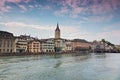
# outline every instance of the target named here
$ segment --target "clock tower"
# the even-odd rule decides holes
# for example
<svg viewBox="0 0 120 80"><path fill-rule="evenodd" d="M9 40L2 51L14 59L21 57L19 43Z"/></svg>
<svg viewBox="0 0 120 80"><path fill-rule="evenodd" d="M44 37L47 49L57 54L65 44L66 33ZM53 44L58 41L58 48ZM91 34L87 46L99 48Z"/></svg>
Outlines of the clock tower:
<svg viewBox="0 0 120 80"><path fill-rule="evenodd" d="M59 24L57 22L57 28L55 30L55 39L59 39L60 37L60 33Z"/></svg>

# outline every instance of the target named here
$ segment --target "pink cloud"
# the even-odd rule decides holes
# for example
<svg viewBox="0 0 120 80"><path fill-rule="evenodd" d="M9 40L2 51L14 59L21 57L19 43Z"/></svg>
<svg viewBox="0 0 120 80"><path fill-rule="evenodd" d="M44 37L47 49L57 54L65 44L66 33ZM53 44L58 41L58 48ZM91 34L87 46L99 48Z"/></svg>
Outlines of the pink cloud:
<svg viewBox="0 0 120 80"><path fill-rule="evenodd" d="M108 22L109 21L113 18L113 15L107 15L107 17L106 19L106 15L101 15L103 16L93 16L86 19L86 21L91 22L98 23L99 21L99 23L104 21Z"/></svg>
<svg viewBox="0 0 120 80"><path fill-rule="evenodd" d="M94 12L92 13L99 14L103 14L110 13L114 12L114 8L115 10L118 6L119 5L120 7L120 0L101 0L101 4L100 2L99 4L97 0L94 0L94 4L90 6L92 11Z"/></svg>
<svg viewBox="0 0 120 80"><path fill-rule="evenodd" d="M51 9L51 7L47 5L48 6L41 6L45 9Z"/></svg>
<svg viewBox="0 0 120 80"><path fill-rule="evenodd" d="M22 10L26 11L28 9L23 5L18 5Z"/></svg>
<svg viewBox="0 0 120 80"><path fill-rule="evenodd" d="M69 11L67 7L63 7L59 10L54 12L55 16L56 15L62 16L63 14L67 14Z"/></svg>
<svg viewBox="0 0 120 80"><path fill-rule="evenodd" d="M4 6L5 0L1 0L0 5L0 7Z"/></svg>
<svg viewBox="0 0 120 80"><path fill-rule="evenodd" d="M94 4L90 6L91 12L92 10L93 14L102 14L111 13L113 10L111 5L112 3L110 1L106 0L101 0L101 3L98 3L98 1L94 0Z"/></svg>
<svg viewBox="0 0 120 80"><path fill-rule="evenodd" d="M120 0L111 0L112 6L115 10L117 7L118 6L120 6Z"/></svg>
<svg viewBox="0 0 120 80"><path fill-rule="evenodd" d="M4 6L6 7L0 6L0 11L3 12L10 12L8 11L12 8L9 6Z"/></svg>
<svg viewBox="0 0 120 80"><path fill-rule="evenodd" d="M34 8L34 6L30 5L29 4L29 8Z"/></svg>
<svg viewBox="0 0 120 80"><path fill-rule="evenodd" d="M114 10L115 8L116 10L119 5L120 7L120 0L102 0L100 1L96 0L92 0L92 4L88 3L91 1L89 0L64 0L60 1L58 0L59 1L52 0L56 3L59 3L61 6L66 8L66 6L68 10L67 11L69 12L68 16L69 15L73 17L76 17L77 18L79 14L84 13L92 13L94 15L103 15L101 16L108 14L110 15L110 18L112 14L113 16ZM66 10L62 10L65 8L62 9L61 7L60 12L58 9L57 11L61 13L57 13L60 15L64 15L64 12L61 11L65 11Z"/></svg>
<svg viewBox="0 0 120 80"><path fill-rule="evenodd" d="M83 11L83 8L78 6L80 2L80 0L64 0L60 2L61 5L63 6L60 8L61 9L54 12L55 15L63 16L62 15L67 14L68 13L71 17L76 18L78 14L81 13ZM57 3L59 3L58 1ZM55 2L56 2L56 1Z"/></svg>
<svg viewBox="0 0 120 80"><path fill-rule="evenodd" d="M22 1L23 0L6 0L6 2L18 3Z"/></svg>
<svg viewBox="0 0 120 80"><path fill-rule="evenodd" d="M29 2L31 0L1 0L0 3L0 11L3 12L7 12L11 9L9 5L9 7L5 5L5 4L9 2L17 4L21 2ZM19 7L24 10L26 10L26 8L25 7L20 5Z"/></svg>

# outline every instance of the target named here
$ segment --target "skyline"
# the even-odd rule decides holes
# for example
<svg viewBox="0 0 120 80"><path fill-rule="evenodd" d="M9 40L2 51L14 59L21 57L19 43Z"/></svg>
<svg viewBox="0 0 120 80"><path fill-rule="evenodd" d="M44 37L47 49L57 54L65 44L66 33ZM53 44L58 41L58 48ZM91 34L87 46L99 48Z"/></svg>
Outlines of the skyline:
<svg viewBox="0 0 120 80"><path fill-rule="evenodd" d="M120 44L120 36L119 38L120 30L120 4L120 0L74 0L2 0L0 3L0 30L2 30L7 31L12 33L16 36L19 35L23 35L25 34L30 35L34 37L37 37L41 39L46 38L53 38L54 36L54 31L57 25L57 21L59 24L59 26L61 30L61 37L64 38L68 39L72 39L76 38L85 39L89 41L105 39L115 44Z"/></svg>

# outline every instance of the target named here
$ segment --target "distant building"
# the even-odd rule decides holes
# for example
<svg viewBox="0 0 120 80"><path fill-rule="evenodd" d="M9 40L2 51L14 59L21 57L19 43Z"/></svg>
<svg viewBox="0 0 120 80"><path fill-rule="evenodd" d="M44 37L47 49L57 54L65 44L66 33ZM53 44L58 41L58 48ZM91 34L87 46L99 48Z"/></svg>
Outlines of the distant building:
<svg viewBox="0 0 120 80"><path fill-rule="evenodd" d="M118 51L116 50L114 45L107 41L106 42L100 41L93 41L92 48L94 52L113 52Z"/></svg>
<svg viewBox="0 0 120 80"><path fill-rule="evenodd" d="M0 31L0 53L6 53L15 52L14 47L15 49L15 44L14 41L15 43L15 39L13 35L13 34L5 31Z"/></svg>
<svg viewBox="0 0 120 80"><path fill-rule="evenodd" d="M16 45L15 46L16 50L15 48L16 52L20 53L25 52L27 52L27 40L21 36L17 36L19 37L16 37L15 42Z"/></svg>
<svg viewBox="0 0 120 80"><path fill-rule="evenodd" d="M37 52L41 52L41 50L40 41L38 40L32 40L28 42L27 48L28 52L37 53Z"/></svg>
<svg viewBox="0 0 120 80"><path fill-rule="evenodd" d="M55 52L55 48L54 39L50 38L52 39L47 39L41 40L41 52Z"/></svg>
<svg viewBox="0 0 120 80"><path fill-rule="evenodd" d="M93 47L91 47L95 50L104 50L105 48L105 46L103 42L99 41L94 41L93 43Z"/></svg>
<svg viewBox="0 0 120 80"><path fill-rule="evenodd" d="M55 45L55 52L61 52L65 51L66 44L65 43L66 40L61 38L59 39L54 39Z"/></svg>
<svg viewBox="0 0 120 80"><path fill-rule="evenodd" d="M73 50L75 51L79 51L90 50L91 46L91 43L90 43L85 40L79 39L75 39L71 42L73 42Z"/></svg>
<svg viewBox="0 0 120 80"><path fill-rule="evenodd" d="M66 40L65 43L65 51L68 52L73 51L73 42L70 40Z"/></svg>
<svg viewBox="0 0 120 80"><path fill-rule="evenodd" d="M36 39L26 35L21 35L16 37L15 38L15 52L19 53L26 52L27 52L27 46L29 41L34 40Z"/></svg>

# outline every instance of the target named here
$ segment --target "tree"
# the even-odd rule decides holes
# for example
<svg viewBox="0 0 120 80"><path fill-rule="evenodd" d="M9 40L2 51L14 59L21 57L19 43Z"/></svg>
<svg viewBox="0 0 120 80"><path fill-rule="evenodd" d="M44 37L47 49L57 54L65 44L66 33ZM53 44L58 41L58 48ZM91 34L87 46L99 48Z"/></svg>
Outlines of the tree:
<svg viewBox="0 0 120 80"><path fill-rule="evenodd" d="M106 40L104 39L100 40L102 41L104 46L104 51L105 49Z"/></svg>
<svg viewBox="0 0 120 80"><path fill-rule="evenodd" d="M104 39L100 40L104 43L106 43L106 40Z"/></svg>

